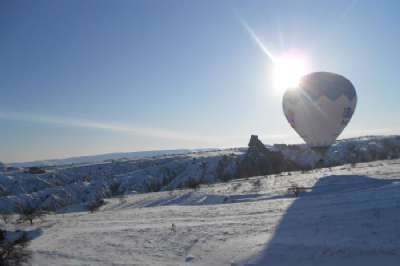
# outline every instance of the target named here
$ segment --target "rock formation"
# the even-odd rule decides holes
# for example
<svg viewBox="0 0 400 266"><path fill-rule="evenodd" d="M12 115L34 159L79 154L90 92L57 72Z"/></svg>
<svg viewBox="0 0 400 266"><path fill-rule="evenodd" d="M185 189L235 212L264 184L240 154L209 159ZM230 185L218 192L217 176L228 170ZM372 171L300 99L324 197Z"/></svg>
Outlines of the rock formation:
<svg viewBox="0 0 400 266"><path fill-rule="evenodd" d="M271 174L278 173L284 171L288 171L297 169L296 165L291 161L285 158L281 152L272 151L266 148L264 144L260 141L256 135L252 135L249 142L247 151L243 159L240 163L239 168L239 175L242 177L246 177Z"/></svg>

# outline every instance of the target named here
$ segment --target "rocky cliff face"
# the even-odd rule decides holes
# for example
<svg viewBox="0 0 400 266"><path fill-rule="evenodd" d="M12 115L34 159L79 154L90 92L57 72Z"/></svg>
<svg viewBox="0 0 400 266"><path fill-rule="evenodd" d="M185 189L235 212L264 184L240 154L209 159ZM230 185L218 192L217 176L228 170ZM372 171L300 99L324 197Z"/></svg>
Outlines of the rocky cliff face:
<svg viewBox="0 0 400 266"><path fill-rule="evenodd" d="M247 151L239 165L238 169L240 177L245 177L271 174L286 171L294 170L299 168L291 161L285 158L280 151L272 151L266 148L264 144L260 141L256 135L252 135L249 142Z"/></svg>

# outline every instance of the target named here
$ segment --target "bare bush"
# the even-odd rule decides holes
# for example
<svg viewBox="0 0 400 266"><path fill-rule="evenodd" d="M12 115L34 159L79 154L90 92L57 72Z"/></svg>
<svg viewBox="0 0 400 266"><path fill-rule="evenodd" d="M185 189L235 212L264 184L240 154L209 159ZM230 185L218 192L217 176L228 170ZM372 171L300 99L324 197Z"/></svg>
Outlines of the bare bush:
<svg viewBox="0 0 400 266"><path fill-rule="evenodd" d="M254 187L259 189L261 186L261 179L256 179L253 183L253 185Z"/></svg>
<svg viewBox="0 0 400 266"><path fill-rule="evenodd" d="M299 186L296 184L292 184L287 190L289 194L293 195L294 197L298 197L300 194L301 193L305 192L307 188Z"/></svg>
<svg viewBox="0 0 400 266"><path fill-rule="evenodd" d="M158 180L156 179L152 179L147 182L144 183L146 191L149 192L156 192L160 191L162 187L162 183Z"/></svg>
<svg viewBox="0 0 400 266"><path fill-rule="evenodd" d="M5 266L17 266L27 264L31 256L31 252L25 248L30 240L24 231L19 238L13 241L7 240L5 237L5 231L1 230L0 232L1 236L0 245L0 265Z"/></svg>
<svg viewBox="0 0 400 266"><path fill-rule="evenodd" d="M234 178L234 176L233 176L227 172L227 169L231 160L229 156L227 155L222 155L224 156L220 159L216 168L216 174L218 177L222 182L227 182ZM203 162L202 165L203 170L204 174L202 175L204 176L206 168L206 162Z"/></svg>
<svg viewBox="0 0 400 266"><path fill-rule="evenodd" d="M45 212L37 208L35 208L29 205L17 204L16 205L16 209L20 216L18 220L18 221L23 222L29 221L32 226L34 220L38 218L42 220L45 213Z"/></svg>
<svg viewBox="0 0 400 266"><path fill-rule="evenodd" d="M236 191L241 187L242 183L237 183L233 185L232 190L235 191Z"/></svg>
<svg viewBox="0 0 400 266"><path fill-rule="evenodd" d="M90 202L87 204L87 209L92 213L98 211L100 207L104 205L105 203L106 202L102 199L97 199L97 200Z"/></svg>
<svg viewBox="0 0 400 266"><path fill-rule="evenodd" d="M120 189L121 183L119 182L113 182L109 187L110 191L112 195L117 195Z"/></svg>
<svg viewBox="0 0 400 266"><path fill-rule="evenodd" d="M196 190L200 188L200 181L193 178L190 178L185 182L184 187L194 189Z"/></svg>

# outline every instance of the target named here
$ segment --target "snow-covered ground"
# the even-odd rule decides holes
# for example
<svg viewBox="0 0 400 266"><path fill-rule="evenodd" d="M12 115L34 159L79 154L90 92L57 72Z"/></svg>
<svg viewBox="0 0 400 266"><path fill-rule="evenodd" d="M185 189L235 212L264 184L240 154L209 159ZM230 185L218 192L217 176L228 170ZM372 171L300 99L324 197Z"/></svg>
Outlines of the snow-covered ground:
<svg viewBox="0 0 400 266"><path fill-rule="evenodd" d="M42 234L31 242L29 248L33 253L32 265L264 265L400 265L400 160L388 160L352 165L346 165L321 169L304 173L296 172L234 180L202 187L197 190L180 190L131 195L123 197L107 199L107 204L96 213L76 212L46 216L43 222L37 222L33 227L42 227ZM294 184L308 188L296 198L288 194L287 189Z"/></svg>

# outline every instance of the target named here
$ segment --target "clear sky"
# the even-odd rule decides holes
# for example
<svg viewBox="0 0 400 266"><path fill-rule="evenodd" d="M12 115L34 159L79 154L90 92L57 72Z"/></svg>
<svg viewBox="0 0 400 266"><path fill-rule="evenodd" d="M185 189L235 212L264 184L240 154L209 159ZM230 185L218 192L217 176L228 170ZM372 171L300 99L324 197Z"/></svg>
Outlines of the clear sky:
<svg viewBox="0 0 400 266"><path fill-rule="evenodd" d="M347 1L144 1L104 1L100 0L30 1L2 0L0 4L0 160L8 162L113 152L178 148L221 147L245 146L251 134L258 134L265 143L288 142L302 142L290 127L282 112L281 95L273 88L271 74L272 62L254 39L254 33L271 54L278 55L294 49L307 55L313 71L322 70L336 72L349 78L355 86L358 94L358 105L352 120L341 137L371 134L400 134L400 77L399 73L400 51L400 1L377 1L373 0Z"/></svg>

